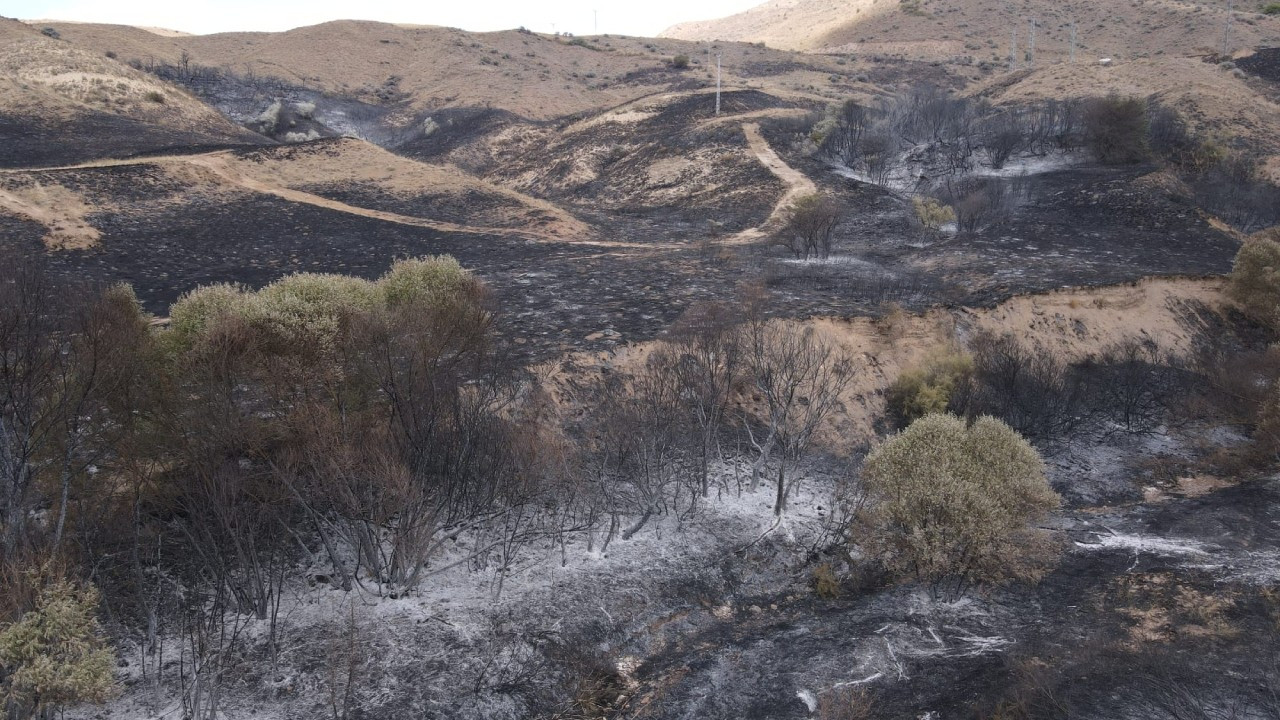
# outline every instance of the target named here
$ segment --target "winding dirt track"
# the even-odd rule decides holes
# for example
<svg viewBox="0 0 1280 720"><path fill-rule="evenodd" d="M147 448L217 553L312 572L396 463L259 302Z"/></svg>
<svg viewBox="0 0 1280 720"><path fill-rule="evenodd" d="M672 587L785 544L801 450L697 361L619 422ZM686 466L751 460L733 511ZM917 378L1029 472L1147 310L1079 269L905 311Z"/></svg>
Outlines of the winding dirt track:
<svg viewBox="0 0 1280 720"><path fill-rule="evenodd" d="M780 158L760 132L758 123L745 123L742 127L749 147L761 163L789 187L775 205L769 217L761 225L741 231L727 240L725 244L743 244L753 242L762 238L779 227L782 223L787 209L800 197L817 192L816 185L804 174L788 165Z"/></svg>
<svg viewBox="0 0 1280 720"><path fill-rule="evenodd" d="M319 207L358 216L402 225L432 229L440 232L511 237L542 242L565 242L577 245L617 248L652 249L654 245L580 238L568 239L537 230L466 225L433 220L352 205L310 193L265 182L242 174L234 168L228 151L215 151L201 154L118 160L102 160L67 166L36 168L0 169L0 174L67 171L131 165L162 165L187 164L205 169L229 185L254 192L276 196L287 201ZM19 208L15 201L12 208L43 223L43 218Z"/></svg>
<svg viewBox="0 0 1280 720"><path fill-rule="evenodd" d="M286 200L380 221L450 233L511 237L540 242L560 242L606 248L649 250L676 249L678 245L643 243L583 238L567 238L535 229L508 228L458 224L357 206L248 176L235 168L230 151L220 150L198 154L127 159L109 159L56 167L0 169L0 174L68 171L134 165L190 165L206 170L228 185L253 192L271 195ZM742 128L750 150L767 169L786 184L787 188L763 223L735 234L724 241L727 245L748 244L766 237L782 225L787 210L797 198L817 191L815 184L804 174L786 164L763 137L757 123L743 123ZM0 201L10 209L49 226L53 233L53 223L33 208L21 205L15 197L0 197ZM56 244L71 248L81 243L68 242ZM81 239L90 245L96 237Z"/></svg>

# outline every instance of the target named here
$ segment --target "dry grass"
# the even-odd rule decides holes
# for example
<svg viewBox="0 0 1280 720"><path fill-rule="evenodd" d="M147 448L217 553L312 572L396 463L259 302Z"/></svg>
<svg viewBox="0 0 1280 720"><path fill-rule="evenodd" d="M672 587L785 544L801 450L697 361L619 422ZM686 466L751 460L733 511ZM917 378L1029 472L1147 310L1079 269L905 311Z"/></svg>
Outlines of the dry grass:
<svg viewBox="0 0 1280 720"><path fill-rule="evenodd" d="M586 47L550 36L513 31L473 33L448 28L398 25L360 21L338 21L277 33L226 33L198 36L163 36L134 27L75 23L54 23L64 40L98 52L114 51L122 59L150 57L175 64L185 50L193 63L273 76L321 90L370 98L394 76L400 78L395 87L410 101L398 119L407 123L424 111L439 107L490 106L535 119L551 119L585 111L610 108L667 90L673 80L693 79L714 87L713 68L708 64L705 43L612 36L583 39ZM808 88L826 86L828 73L837 69L834 59L816 58L813 67L763 82L770 90L784 95L815 96ZM745 45L723 46L726 87L741 86L746 80L734 71L752 62L788 60L789 54ZM669 59L678 54L690 55L695 65L680 73L669 72ZM624 84L617 80L633 73Z"/></svg>
<svg viewBox="0 0 1280 720"><path fill-rule="evenodd" d="M1180 583L1173 574L1166 572L1152 572L1120 576L1114 581L1098 601L1107 606L1117 607L1119 613L1130 621L1127 645L1135 650L1148 643L1166 643L1179 638L1196 637L1231 638L1239 634L1239 629L1231 623L1228 615L1236 602L1236 592L1229 590L1206 593Z"/></svg>
<svg viewBox="0 0 1280 720"><path fill-rule="evenodd" d="M815 328L821 339L843 346L856 361L856 372L840 398L840 408L817 433L817 442L835 453L845 453L878 437L876 422L885 415L885 390L906 369L918 366L938 348L955 342L957 326L1015 333L1023 342L1052 350L1065 360L1078 359L1125 338L1151 336L1169 351L1188 350L1192 332L1183 326L1178 308L1183 302L1198 302L1214 308L1224 304L1221 279L1152 279L1133 284L1015 297L991 309L952 311L938 308L922 314L896 313L891 323L869 318L816 318L802 322ZM654 342L626 345L610 353L576 353L546 366L543 373L552 386L562 388L554 394L561 407L569 405L571 374L594 372L605 365L623 370L642 368L654 347ZM736 401L748 412L757 410L750 396L741 396ZM1076 332L1076 319L1087 329L1083 337Z"/></svg>
<svg viewBox="0 0 1280 720"><path fill-rule="evenodd" d="M46 37L24 24L0 19L0 42L5 48L0 59L0 111L54 118L70 118L89 110L109 113L169 127L235 137L248 134L216 111L183 91L100 53Z"/></svg>
<svg viewBox="0 0 1280 720"><path fill-rule="evenodd" d="M587 225L552 203L478 179L452 166L422 163L391 153L365 141L353 139L341 139L300 148L278 157L267 154L250 160L239 160L233 155L226 156L227 168L241 178L248 178L268 186L298 190L319 182L352 183L407 198L427 193L462 196L489 196L504 202L489 206L477 201L473 223L478 226L514 226L537 227L540 232L555 239L582 240L591 234Z"/></svg>
<svg viewBox="0 0 1280 720"><path fill-rule="evenodd" d="M1035 0L1014 5L1001 0L923 0L908 2L896 0L772 0L749 10L723 19L679 24L665 31L663 36L692 40L715 39L764 42L771 47L802 51L872 53L930 60L969 56L979 60L1004 61L1008 56L1011 27L1025 28L1030 17L1038 18L1037 61L1054 62L1069 56L1071 19L1077 22L1081 58L1111 57L1125 60L1143 56L1204 54L1219 49L1227 2L1220 0L1205 3L1188 0L1110 0L1106 2L1059 2L1055 0ZM1280 37L1280 19L1241 11L1236 16L1250 21L1234 23L1233 46L1250 49ZM1021 43L1026 43L1026 31L1022 29Z"/></svg>
<svg viewBox="0 0 1280 720"><path fill-rule="evenodd" d="M1177 306L1186 302L1197 302L1212 308L1223 306L1224 279L1149 279L1130 285L1074 289L1014 298L989 311L971 314L973 327L998 333L1013 332L1025 343L1050 351L1066 359L1074 360L1130 337L1150 338L1166 350L1181 354L1190 351L1195 332L1183 325Z"/></svg>
<svg viewBox="0 0 1280 720"><path fill-rule="evenodd" d="M1195 130L1212 137L1242 136L1261 146L1280 153L1280 106L1254 90L1250 85L1218 67L1195 58L1165 57L1122 62L1107 68L1096 64L1052 65L1018 76L1002 75L970 90L1002 104L1050 98L1080 98L1116 93L1123 96L1147 97L1152 96L1183 114Z"/></svg>
<svg viewBox="0 0 1280 720"><path fill-rule="evenodd" d="M0 210L45 225L46 231L43 241L49 250L81 250L97 245L101 233L88 222L87 215L109 208L95 207L79 194L61 185L29 181L25 179L6 178L6 182L0 185Z"/></svg>

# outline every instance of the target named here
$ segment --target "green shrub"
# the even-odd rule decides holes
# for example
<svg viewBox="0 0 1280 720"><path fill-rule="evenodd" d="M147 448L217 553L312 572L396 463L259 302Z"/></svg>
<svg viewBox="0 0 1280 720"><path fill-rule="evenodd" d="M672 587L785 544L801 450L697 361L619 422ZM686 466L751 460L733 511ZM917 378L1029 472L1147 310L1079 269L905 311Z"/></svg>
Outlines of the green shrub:
<svg viewBox="0 0 1280 720"><path fill-rule="evenodd" d="M223 283L199 287L184 294L170 308L170 325L172 333L184 339L193 338L205 331L215 319L228 314L238 314L248 301L248 295L241 286Z"/></svg>
<svg viewBox="0 0 1280 720"><path fill-rule="evenodd" d="M690 60L689 56L681 54L683 55L677 55L672 58L671 65L674 69L681 70L688 69L690 66Z"/></svg>
<svg viewBox="0 0 1280 720"><path fill-rule="evenodd" d="M1280 15L1280 3L1271 3L1263 7L1262 12L1268 15Z"/></svg>
<svg viewBox="0 0 1280 720"><path fill-rule="evenodd" d="M150 91L145 94L145 99L150 102L157 104L164 104L166 100L165 96L161 93L157 91Z"/></svg>
<svg viewBox="0 0 1280 720"><path fill-rule="evenodd" d="M377 282L385 304L392 307L404 304L433 302L465 290L476 282L451 255L434 257L402 260L396 262Z"/></svg>
<svg viewBox="0 0 1280 720"><path fill-rule="evenodd" d="M954 208L943 204L935 198L917 196L912 198L912 205L917 219L924 227L934 231L938 230L944 225L956 222L956 214Z"/></svg>
<svg viewBox="0 0 1280 720"><path fill-rule="evenodd" d="M864 553L899 578L930 582L936 595L942 589L956 596L974 583L996 583L1014 579L1034 580L1042 575L1056 548L1047 532L1032 525L1059 505L1060 500L1046 481L1043 461L1031 445L1002 421L983 416L970 424L956 416L936 414L925 416L875 449L867 458L862 475L871 503L856 518L854 536Z"/></svg>
<svg viewBox="0 0 1280 720"><path fill-rule="evenodd" d="M974 368L973 358L969 354L948 348L932 352L920 366L903 371L886 391L886 411L896 427L901 428L926 415L946 412L955 390L972 375Z"/></svg>
<svg viewBox="0 0 1280 720"><path fill-rule="evenodd" d="M352 317L404 306L428 307L470 302L478 298L479 284L451 256L399 260L376 282L338 274L300 273L289 275L255 292L236 285L222 284L200 287L183 295L170 309L173 343L179 348L190 348L221 321L233 319L256 330L255 337L269 349L284 353L307 351L323 353L332 348Z"/></svg>
<svg viewBox="0 0 1280 720"><path fill-rule="evenodd" d="M27 718L51 716L51 711L67 704L104 701L115 693L114 674L115 660L104 639L94 613L98 603L98 593L91 587L78 587L65 579L46 584L40 589L34 607L0 632L0 683L12 717Z"/></svg>
<svg viewBox="0 0 1280 720"><path fill-rule="evenodd" d="M1276 238L1280 233L1260 234L1247 239L1238 252L1228 285L1228 295L1247 313L1273 329L1280 330L1280 242Z"/></svg>

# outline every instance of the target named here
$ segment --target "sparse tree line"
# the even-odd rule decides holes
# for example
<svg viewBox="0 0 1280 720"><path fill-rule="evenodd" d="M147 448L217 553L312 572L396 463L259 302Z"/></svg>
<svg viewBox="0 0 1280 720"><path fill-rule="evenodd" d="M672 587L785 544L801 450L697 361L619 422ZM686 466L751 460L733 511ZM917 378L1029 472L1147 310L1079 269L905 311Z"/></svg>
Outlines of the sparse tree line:
<svg viewBox="0 0 1280 720"><path fill-rule="evenodd" d="M980 166L998 171L1017 158L1084 153L1106 166L1158 161L1175 171L1187 186L1187 193L1196 203L1246 233L1280 222L1280 189L1262 175L1259 151L1194 132L1180 115L1154 98L1149 100L1115 95L1077 100L1049 100L1017 105L994 105L981 98L958 97L934 87L922 86L867 106L851 100L835 108L812 129L823 156L865 175L870 181L883 186L895 184L917 196L951 209L959 232L972 232L1001 225L1015 206L1021 193L1015 178L973 176ZM917 214L922 225L932 227L938 217Z"/></svg>

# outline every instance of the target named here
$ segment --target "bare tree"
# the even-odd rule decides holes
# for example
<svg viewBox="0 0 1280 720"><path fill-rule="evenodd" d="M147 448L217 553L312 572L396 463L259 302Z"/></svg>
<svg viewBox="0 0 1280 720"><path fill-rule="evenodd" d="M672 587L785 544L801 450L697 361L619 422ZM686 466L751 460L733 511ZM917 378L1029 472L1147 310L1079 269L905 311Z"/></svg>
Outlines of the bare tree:
<svg viewBox="0 0 1280 720"><path fill-rule="evenodd" d="M808 259L812 256L825 259L830 256L833 233L840 220L841 210L838 204L827 196L815 193L801 197L795 201L788 211L786 223L779 236L779 242L790 250L797 259Z"/></svg>
<svg viewBox="0 0 1280 720"><path fill-rule="evenodd" d="M103 408L112 393L128 379L126 356L142 327L141 313L129 290L120 289L101 294L52 279L39 260L11 258L0 261L7 270L0 275L0 552L5 558L38 541L29 525L32 511L51 500L37 491L41 478L48 476L48 486L59 488L54 511L51 515L50 541L56 547L63 539L73 485L108 448L102 433L119 422Z"/></svg>
<svg viewBox="0 0 1280 720"><path fill-rule="evenodd" d="M718 440L734 386L742 371L742 338L739 315L725 305L713 301L692 306L672 328L669 341L676 356L675 369L678 377L680 397L690 413L699 432L697 452L702 497L709 495L709 467L712 456L718 454Z"/></svg>
<svg viewBox="0 0 1280 720"><path fill-rule="evenodd" d="M781 515L785 510L790 488L786 476L787 465L801 460L813 441L815 432L839 405L841 393L852 378L855 366L846 350L819 337L812 326L798 327L786 323L755 319L749 324L747 358L750 373L762 402L759 412L762 427L759 433L752 429L750 419L744 423L758 457L752 469L752 489L757 488L762 473L776 452L777 462L775 513Z"/></svg>

